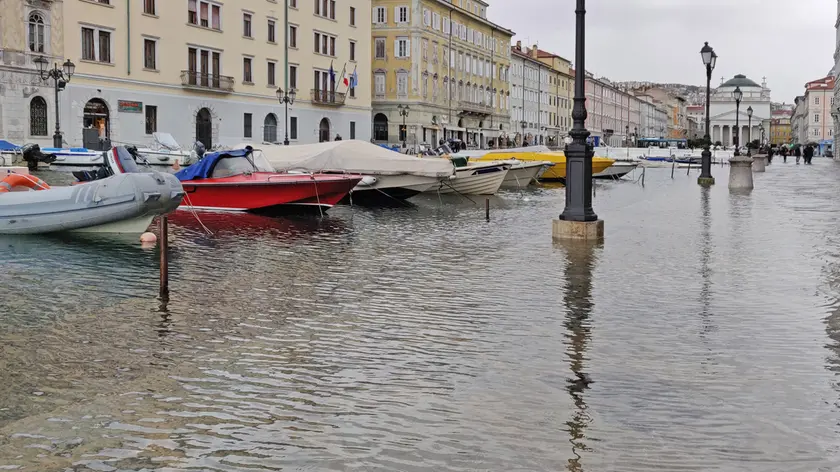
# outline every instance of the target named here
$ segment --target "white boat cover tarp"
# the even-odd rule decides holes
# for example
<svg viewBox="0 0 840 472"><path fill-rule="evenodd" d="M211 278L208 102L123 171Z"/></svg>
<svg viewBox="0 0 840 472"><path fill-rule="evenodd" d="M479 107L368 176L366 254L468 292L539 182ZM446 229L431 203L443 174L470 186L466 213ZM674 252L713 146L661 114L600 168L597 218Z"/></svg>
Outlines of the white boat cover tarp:
<svg viewBox="0 0 840 472"><path fill-rule="evenodd" d="M404 174L437 178L450 177L454 172L454 167L450 160L433 157L423 158L403 154L360 140L343 140L316 144L287 146L266 144L262 145L240 144L238 149L250 146L260 151L276 171L294 171L323 172L327 171L374 175L400 175Z"/></svg>
<svg viewBox="0 0 840 472"><path fill-rule="evenodd" d="M458 157L479 158L490 154L505 153L505 154L512 153L536 153L551 152L551 149L543 145L534 146L502 149L493 149L477 150L463 151L453 154L453 157Z"/></svg>

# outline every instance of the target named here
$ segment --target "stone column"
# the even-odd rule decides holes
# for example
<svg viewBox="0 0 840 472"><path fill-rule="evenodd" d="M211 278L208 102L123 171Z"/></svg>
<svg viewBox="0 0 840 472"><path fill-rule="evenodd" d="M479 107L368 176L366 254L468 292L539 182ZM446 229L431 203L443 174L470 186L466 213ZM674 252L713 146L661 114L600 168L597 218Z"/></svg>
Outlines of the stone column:
<svg viewBox="0 0 840 472"><path fill-rule="evenodd" d="M756 155L751 158L753 159L752 166L752 172L766 172L766 156L762 155Z"/></svg>
<svg viewBox="0 0 840 472"><path fill-rule="evenodd" d="M745 156L736 156L729 160L730 166L729 190L749 190L754 189L752 165L753 159Z"/></svg>

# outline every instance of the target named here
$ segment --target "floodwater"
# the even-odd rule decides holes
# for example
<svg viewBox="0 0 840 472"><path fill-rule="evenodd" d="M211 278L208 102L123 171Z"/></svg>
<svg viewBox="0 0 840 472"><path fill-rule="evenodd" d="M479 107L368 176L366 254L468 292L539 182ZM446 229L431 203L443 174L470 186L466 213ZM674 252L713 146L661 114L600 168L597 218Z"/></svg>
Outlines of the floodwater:
<svg viewBox="0 0 840 472"><path fill-rule="evenodd" d="M244 215L199 214L212 236L189 213L172 217L171 300L158 300L157 251L123 239L0 238L0 369L0 470L45 471L280 471L840 471L840 233L840 164L819 157L813 166L776 163L757 176L752 194L730 194L727 188L728 167L713 168L719 184L704 192L684 170L649 169L644 182L599 182L594 208L606 222L606 242L598 247L551 243L551 220L563 210L563 189L550 186L491 198L491 222L484 221L483 200L419 198L412 207L384 209L334 208L326 218L268 219Z"/></svg>

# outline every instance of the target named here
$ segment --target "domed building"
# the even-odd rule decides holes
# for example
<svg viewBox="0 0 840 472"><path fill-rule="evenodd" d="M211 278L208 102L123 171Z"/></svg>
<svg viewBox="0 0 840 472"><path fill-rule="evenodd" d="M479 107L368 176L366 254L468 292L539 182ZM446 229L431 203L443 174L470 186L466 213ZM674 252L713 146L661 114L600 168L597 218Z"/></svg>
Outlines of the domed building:
<svg viewBox="0 0 840 472"><path fill-rule="evenodd" d="M761 85L741 74L739 74L724 82L712 92L710 99L710 130L712 143L720 142L725 146L731 146L735 144L736 130L736 102L734 96L735 89L739 87L743 95L740 105L737 123L741 130L739 144L743 146L750 141L762 138L760 129L762 125L765 131L764 142L769 138L769 130L771 115L771 105L770 92L764 80ZM747 111L750 106L753 111L751 123Z"/></svg>

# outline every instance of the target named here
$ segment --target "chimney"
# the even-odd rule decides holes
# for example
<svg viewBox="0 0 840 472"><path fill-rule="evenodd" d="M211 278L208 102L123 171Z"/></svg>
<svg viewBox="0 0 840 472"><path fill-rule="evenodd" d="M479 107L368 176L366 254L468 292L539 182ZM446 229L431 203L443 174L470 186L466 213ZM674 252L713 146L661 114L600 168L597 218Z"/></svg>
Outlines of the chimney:
<svg viewBox="0 0 840 472"><path fill-rule="evenodd" d="M533 58L537 58L538 56L538 49L536 43L531 50L531 55Z"/></svg>
<svg viewBox="0 0 840 472"><path fill-rule="evenodd" d="M523 50L522 49L522 44L521 40L518 40L516 43L516 49L519 51Z"/></svg>

